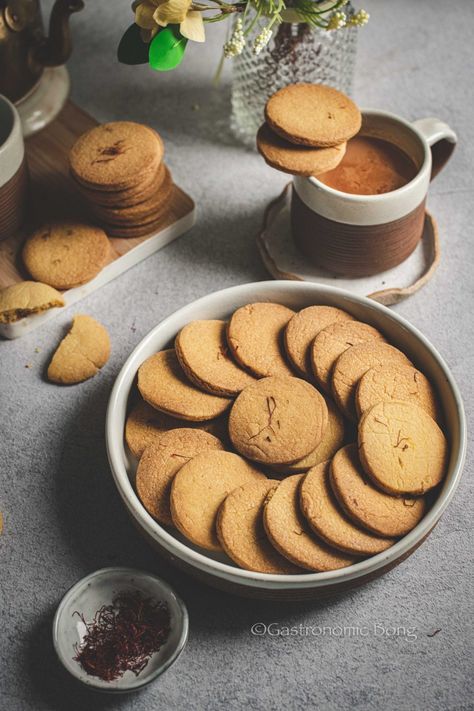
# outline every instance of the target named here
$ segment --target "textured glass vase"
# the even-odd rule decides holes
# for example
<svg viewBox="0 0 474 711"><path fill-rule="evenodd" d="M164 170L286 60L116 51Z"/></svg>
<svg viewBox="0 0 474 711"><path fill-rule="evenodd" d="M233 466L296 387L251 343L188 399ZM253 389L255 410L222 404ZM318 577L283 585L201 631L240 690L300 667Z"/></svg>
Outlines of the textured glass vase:
<svg viewBox="0 0 474 711"><path fill-rule="evenodd" d="M357 46L357 27L352 27L331 31L313 28L304 23L295 24L282 23L274 33L268 45L257 56L252 52L253 43L261 28L257 27L246 38L246 44L242 54L233 59L231 130L236 137L246 145L254 147L256 132L263 120L265 103L269 96L282 87L295 82L324 83L339 89L350 95L352 90Z"/></svg>

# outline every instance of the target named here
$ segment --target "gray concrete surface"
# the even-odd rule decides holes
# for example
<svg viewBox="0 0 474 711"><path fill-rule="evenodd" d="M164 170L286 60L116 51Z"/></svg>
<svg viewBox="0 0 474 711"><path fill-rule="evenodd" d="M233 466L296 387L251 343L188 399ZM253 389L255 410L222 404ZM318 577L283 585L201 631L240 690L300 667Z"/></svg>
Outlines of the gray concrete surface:
<svg viewBox="0 0 474 711"><path fill-rule="evenodd" d="M86 0L86 10L74 19L75 52L70 64L74 99L101 120L129 118L150 123L162 132L175 179L194 196L199 206L199 222L193 232L146 261L40 330L17 342L0 342L0 507L6 523L0 542L0 709L11 711L242 709L249 708L465 711L473 708L472 660L472 459L468 462L459 492L431 537L410 559L382 579L341 598L307 604L274 604L237 599L203 587L160 561L132 527L111 481L104 446L104 419L108 393L127 354L156 323L177 308L210 291L230 285L267 278L253 242L266 202L280 191L286 178L267 168L258 156L234 144L226 128L229 93L228 74L217 92L210 87L222 33L209 27L206 47L193 47L180 70L165 76L116 64L115 46L130 18L128 0L100 3ZM393 110L410 119L435 114L450 122L460 135L460 145L448 169L434 182L428 204L439 222L443 252L441 266L430 285L396 309L422 330L446 358L463 392L468 415L472 418L474 355L473 289L474 255L472 222L474 142L472 81L474 6L471 0L449 4L436 0L369 0L364 4L372 14L371 24L361 33L355 96L360 104ZM51 646L51 618L60 596L73 582L96 568L111 564L133 565L157 572L176 586L191 611L191 640L177 665L143 693L114 699L79 689L56 664ZM94 315L109 327L114 348L109 364L97 378L73 388L56 388L43 380L45 363L76 310ZM251 626L258 622L308 626L335 627L337 631L317 636L251 635ZM340 637L337 626L368 628L368 636ZM392 628L409 628L410 633L390 634Z"/></svg>

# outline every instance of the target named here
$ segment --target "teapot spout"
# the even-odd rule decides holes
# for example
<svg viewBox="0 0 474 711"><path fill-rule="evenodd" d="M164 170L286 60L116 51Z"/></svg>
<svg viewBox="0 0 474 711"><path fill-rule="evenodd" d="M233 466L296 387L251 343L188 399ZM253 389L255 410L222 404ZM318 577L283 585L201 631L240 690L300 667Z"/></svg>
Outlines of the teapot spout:
<svg viewBox="0 0 474 711"><path fill-rule="evenodd" d="M64 64L71 55L72 47L69 19L70 15L83 9L84 5L83 0L56 0L51 13L49 27L49 34L35 51L35 60L43 66L56 66Z"/></svg>

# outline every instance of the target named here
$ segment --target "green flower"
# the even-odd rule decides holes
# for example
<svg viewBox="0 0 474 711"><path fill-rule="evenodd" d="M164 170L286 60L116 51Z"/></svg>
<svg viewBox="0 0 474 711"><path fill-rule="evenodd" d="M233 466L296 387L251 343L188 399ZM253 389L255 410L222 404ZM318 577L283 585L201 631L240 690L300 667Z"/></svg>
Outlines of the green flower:
<svg viewBox="0 0 474 711"><path fill-rule="evenodd" d="M347 19L346 14L342 11L334 11L328 21L327 30L336 30L345 27L347 23Z"/></svg>
<svg viewBox="0 0 474 711"><path fill-rule="evenodd" d="M224 45L224 56L227 58L231 58L241 54L245 46L245 39L243 29L243 23L241 18L238 18L230 38Z"/></svg>
<svg viewBox="0 0 474 711"><path fill-rule="evenodd" d="M349 18L347 22L347 26L362 26L366 24L369 20L370 16L368 12L367 13L363 8Z"/></svg>
<svg viewBox="0 0 474 711"><path fill-rule="evenodd" d="M258 56L262 50L268 43L272 35L272 31L269 27L265 27L256 38L254 42L253 49L253 53Z"/></svg>

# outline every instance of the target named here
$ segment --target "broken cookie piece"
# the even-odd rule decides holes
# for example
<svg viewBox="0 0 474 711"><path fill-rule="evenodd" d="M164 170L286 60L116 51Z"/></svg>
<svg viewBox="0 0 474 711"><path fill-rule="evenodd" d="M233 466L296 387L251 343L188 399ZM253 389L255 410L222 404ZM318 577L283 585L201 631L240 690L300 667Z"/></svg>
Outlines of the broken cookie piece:
<svg viewBox="0 0 474 711"><path fill-rule="evenodd" d="M59 345L48 368L47 374L49 381L61 384L75 384L93 377L108 361L110 353L110 339L106 328L88 315L76 315L73 321L72 328Z"/></svg>
<svg viewBox="0 0 474 711"><path fill-rule="evenodd" d="M0 291L0 323L12 323L32 314L44 311L51 308L64 306L64 300L61 294L57 290L50 286L39 282L29 281L23 281L5 288Z"/></svg>

